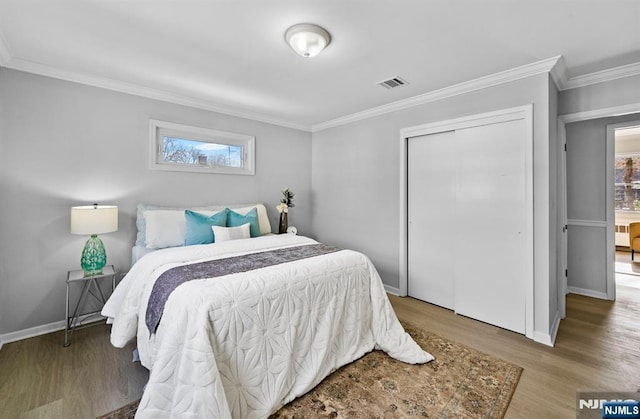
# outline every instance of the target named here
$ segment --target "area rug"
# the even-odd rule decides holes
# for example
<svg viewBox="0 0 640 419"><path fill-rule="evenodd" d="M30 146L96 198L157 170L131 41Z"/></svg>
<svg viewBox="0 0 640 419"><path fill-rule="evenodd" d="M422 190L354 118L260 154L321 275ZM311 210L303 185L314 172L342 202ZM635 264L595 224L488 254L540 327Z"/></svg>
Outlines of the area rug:
<svg viewBox="0 0 640 419"><path fill-rule="evenodd" d="M310 392L293 401L271 416L272 419L333 418L454 418L458 419L475 418L503 418L522 372L522 368L492 356L440 337L430 332L403 323L406 330L420 346L434 355L435 361L422 365L410 365L394 360L381 351L374 351L334 372ZM138 402L136 401L97 419L125 419L134 417Z"/></svg>

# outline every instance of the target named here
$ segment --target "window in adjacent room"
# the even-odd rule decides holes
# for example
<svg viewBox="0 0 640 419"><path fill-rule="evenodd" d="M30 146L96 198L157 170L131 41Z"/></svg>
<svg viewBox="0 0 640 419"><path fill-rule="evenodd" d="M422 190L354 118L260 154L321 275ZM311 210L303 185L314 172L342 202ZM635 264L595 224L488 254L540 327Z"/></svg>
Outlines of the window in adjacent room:
<svg viewBox="0 0 640 419"><path fill-rule="evenodd" d="M626 154L622 155L618 154L615 158L615 210L621 210L640 211L640 154Z"/></svg>
<svg viewBox="0 0 640 419"><path fill-rule="evenodd" d="M150 168L159 170L251 175L255 174L254 161L255 137L247 135L228 132L155 120L150 120Z"/></svg>

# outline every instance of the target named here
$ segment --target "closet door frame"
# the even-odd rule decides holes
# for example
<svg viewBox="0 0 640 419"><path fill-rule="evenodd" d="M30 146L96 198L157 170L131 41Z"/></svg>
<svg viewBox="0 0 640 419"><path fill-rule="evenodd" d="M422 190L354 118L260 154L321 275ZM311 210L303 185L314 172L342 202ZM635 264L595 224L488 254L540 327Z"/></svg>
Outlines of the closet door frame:
<svg viewBox="0 0 640 419"><path fill-rule="evenodd" d="M526 201L525 216L525 229L523 237L523 270L522 274L525 282L525 336L534 339L534 236L533 213L533 104L528 105L452 119L401 129L400 134L400 203L399 278L399 296L407 296L408 288L408 218L407 213L408 187L408 139L414 137L509 121L523 120L526 128L524 141L525 153L525 197Z"/></svg>

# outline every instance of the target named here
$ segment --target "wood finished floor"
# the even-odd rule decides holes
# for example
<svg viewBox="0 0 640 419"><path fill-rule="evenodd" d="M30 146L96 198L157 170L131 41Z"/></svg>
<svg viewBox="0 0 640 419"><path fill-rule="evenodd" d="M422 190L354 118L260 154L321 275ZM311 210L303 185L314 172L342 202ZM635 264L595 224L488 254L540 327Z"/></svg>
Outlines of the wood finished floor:
<svg viewBox="0 0 640 419"><path fill-rule="evenodd" d="M525 369L505 416L508 419L535 419L576 418L576 391L627 391L634 392L640 390L640 276L617 274L617 302L612 302L571 294L567 295L567 317L561 321L554 348L534 342L518 334L454 314L450 311L409 298L389 296L399 318L427 330L514 363Z"/></svg>
<svg viewBox="0 0 640 419"><path fill-rule="evenodd" d="M63 347L65 332L57 332L4 345L0 351L0 419L91 419L141 397L143 387L148 378L148 371L139 364L132 362L133 343L122 349L114 348L109 342L109 326L101 323L74 330L69 347Z"/></svg>
<svg viewBox="0 0 640 419"><path fill-rule="evenodd" d="M640 388L640 276L619 274L617 278L617 302L612 302L574 295L567 297L567 318L562 320L554 349L535 343L520 335L455 314L450 311L409 298L389 297L400 319L453 340L520 365L524 371L505 418L575 418L576 390L601 391L635 391ZM73 335L71 346L63 348L63 333L59 332L8 344L0 350L0 418L90 419L114 409L140 397L149 373L138 364L131 362L132 344L124 349L113 348L108 342L109 327L102 324L77 330Z"/></svg>

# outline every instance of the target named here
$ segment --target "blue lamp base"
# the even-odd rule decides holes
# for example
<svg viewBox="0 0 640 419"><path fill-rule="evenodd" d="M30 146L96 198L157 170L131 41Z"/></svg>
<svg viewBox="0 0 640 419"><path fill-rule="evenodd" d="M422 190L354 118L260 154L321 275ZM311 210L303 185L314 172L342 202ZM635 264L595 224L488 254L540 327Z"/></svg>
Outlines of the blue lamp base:
<svg viewBox="0 0 640 419"><path fill-rule="evenodd" d="M81 266L84 272L84 276L87 277L102 274L102 270L106 263L106 252L102 241L94 233L87 241L83 250L81 258Z"/></svg>

